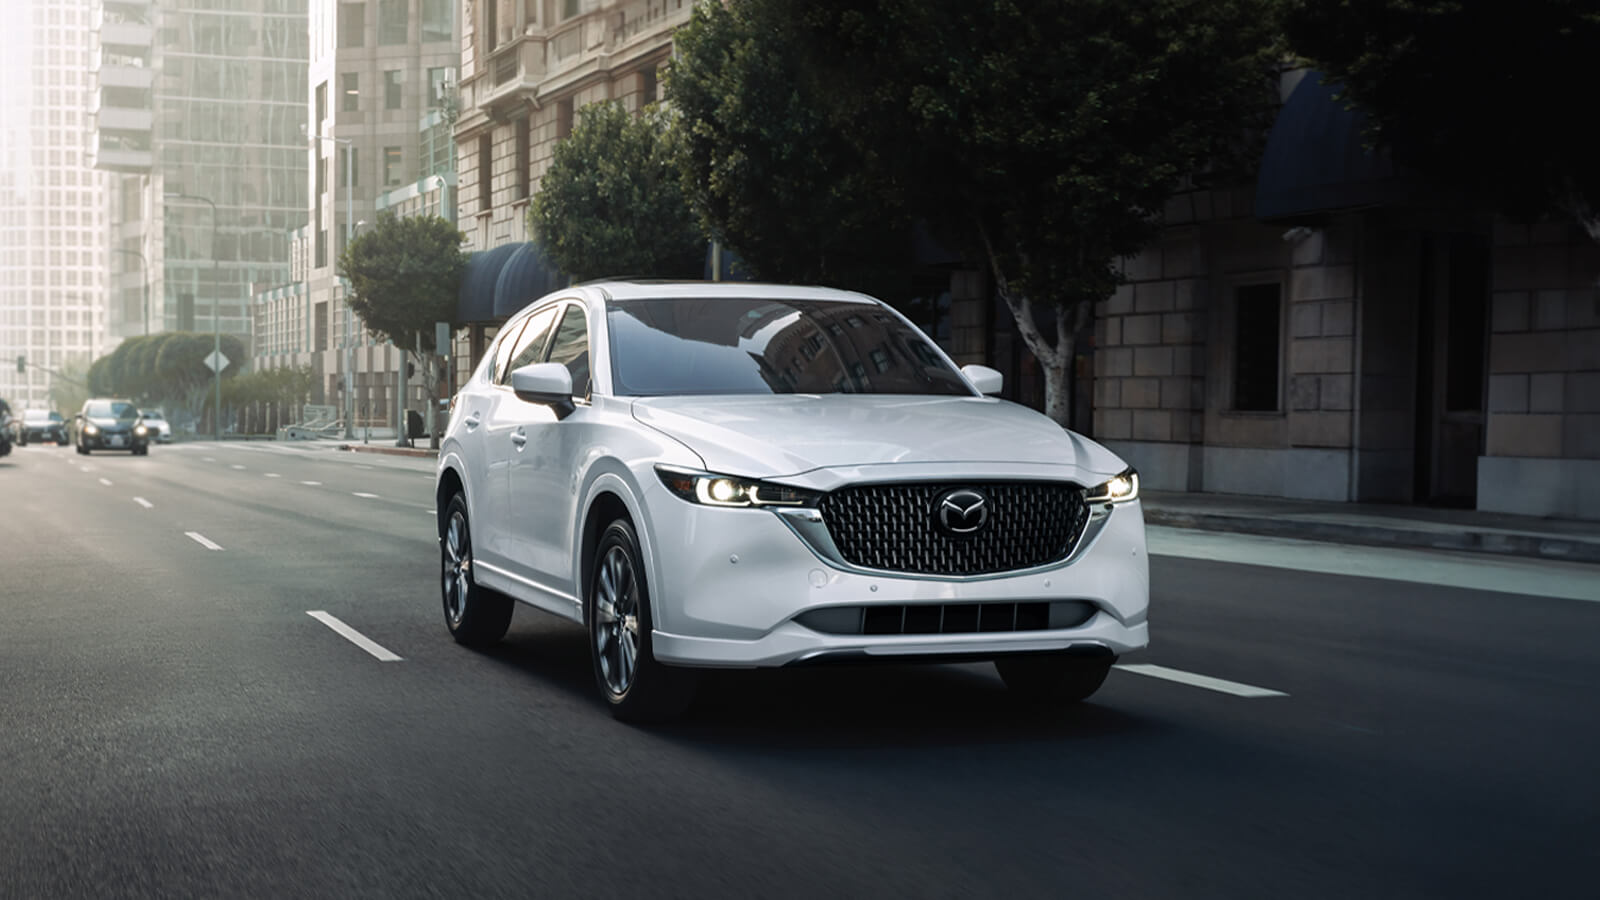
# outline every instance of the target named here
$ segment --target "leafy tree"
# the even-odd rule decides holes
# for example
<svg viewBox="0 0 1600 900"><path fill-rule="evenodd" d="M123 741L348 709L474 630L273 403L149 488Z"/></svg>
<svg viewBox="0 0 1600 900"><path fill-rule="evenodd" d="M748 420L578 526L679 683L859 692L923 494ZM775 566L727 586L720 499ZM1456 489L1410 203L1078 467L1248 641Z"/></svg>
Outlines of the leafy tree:
<svg viewBox="0 0 1600 900"><path fill-rule="evenodd" d="M1522 219L1558 211L1583 226L1593 239L1600 242L1600 166L1596 166L1591 117L1584 112L1600 43L1600 6L1570 0L1291 0L1285 21L1291 47L1341 84L1347 97L1368 112L1372 137L1404 162L1466 190L1488 206Z"/></svg>
<svg viewBox="0 0 1600 900"><path fill-rule="evenodd" d="M452 222L437 216L398 217L386 213L380 216L375 227L357 236L339 256L339 272L351 282L350 306L373 334L394 343L425 372L431 398L438 379L434 342L436 322L454 322L459 288L467 260L461 248L463 237Z"/></svg>
<svg viewBox="0 0 1600 900"><path fill-rule="evenodd" d="M696 140L732 143L731 150L697 145L689 173L710 182L708 218L723 225L742 254L746 228L761 228L736 213L771 193L745 187L768 177L796 182L766 214L793 200L802 211L793 226L795 242L818 241L803 198L810 192L846 209L839 218L846 227L878 221L886 227L914 216L986 269L1046 376L1046 413L1060 423L1068 420L1067 372L1075 355L1075 336L1093 307L1120 283L1120 259L1136 254L1159 234L1164 203L1202 172L1226 172L1266 128L1277 56L1275 0L1045 0L856 0L822 5L793 0L733 0L727 9L702 5L686 30L669 84ZM768 127L775 108L787 114L803 106L793 127ZM755 177L740 178L745 158L763 163ZM813 147L793 169L784 168L797 147Z"/></svg>
<svg viewBox="0 0 1600 900"><path fill-rule="evenodd" d="M59 366L59 375L52 377L48 391L51 407L69 417L81 409L88 398L89 362L86 356L73 356Z"/></svg>
<svg viewBox="0 0 1600 900"><path fill-rule="evenodd" d="M651 106L636 118L616 102L589 105L581 111L581 121L568 138L558 144L528 215L531 228L561 270L584 279L616 274L662 277L699 277L706 244L684 194L677 161L679 142L672 114Z"/></svg>
<svg viewBox="0 0 1600 900"><path fill-rule="evenodd" d="M214 350L214 335L186 332L170 332L160 334L127 338L110 353L97 359L87 368L88 393L101 396L124 396L142 405L158 405L199 415L207 408L214 377L212 370L203 361ZM225 382L243 370L248 353L241 339L232 335L221 335L220 350L230 361L221 374Z"/></svg>
<svg viewBox="0 0 1600 900"><path fill-rule="evenodd" d="M800 40L810 5L792 0L739 0L697 5L690 22L673 36L677 58L670 64L666 80L668 101L681 113L683 181L705 232L718 238L757 277L768 280L832 285L867 291L895 303L907 299L911 264L910 216L881 176L891 166L873 163L878 149L853 140L839 121L836 66L817 45L828 38L814 33L810 44Z"/></svg>

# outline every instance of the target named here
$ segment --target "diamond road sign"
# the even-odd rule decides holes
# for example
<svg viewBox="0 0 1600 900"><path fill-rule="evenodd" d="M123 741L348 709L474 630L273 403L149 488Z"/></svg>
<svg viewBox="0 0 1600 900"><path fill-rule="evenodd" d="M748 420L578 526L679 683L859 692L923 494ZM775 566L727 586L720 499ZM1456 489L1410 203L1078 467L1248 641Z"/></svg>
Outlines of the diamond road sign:
<svg viewBox="0 0 1600 900"><path fill-rule="evenodd" d="M229 359L219 351L214 351L204 359L205 364L214 372L219 372L229 364Z"/></svg>

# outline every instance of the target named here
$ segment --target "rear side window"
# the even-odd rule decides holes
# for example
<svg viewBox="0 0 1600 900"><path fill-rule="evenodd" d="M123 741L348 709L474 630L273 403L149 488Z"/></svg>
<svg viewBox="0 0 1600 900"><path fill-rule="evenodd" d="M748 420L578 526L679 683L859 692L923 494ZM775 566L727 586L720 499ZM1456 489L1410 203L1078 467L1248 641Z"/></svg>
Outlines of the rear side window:
<svg viewBox="0 0 1600 900"><path fill-rule="evenodd" d="M499 383L507 369L513 349L521 332L526 324L526 320L510 323L496 344L493 356L493 369L487 374L492 383Z"/></svg>

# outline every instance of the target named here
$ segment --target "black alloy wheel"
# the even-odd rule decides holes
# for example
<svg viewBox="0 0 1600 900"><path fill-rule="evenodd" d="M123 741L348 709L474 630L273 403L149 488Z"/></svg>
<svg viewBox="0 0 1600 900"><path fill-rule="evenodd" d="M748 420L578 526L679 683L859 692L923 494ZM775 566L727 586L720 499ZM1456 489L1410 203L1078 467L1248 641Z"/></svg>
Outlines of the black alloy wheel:
<svg viewBox="0 0 1600 900"><path fill-rule="evenodd" d="M498 641L508 631L515 602L509 597L477 585L473 571L472 538L464 495L458 492L452 496L444 510L440 535L441 557L441 594L447 627L457 642L469 646L483 646Z"/></svg>
<svg viewBox="0 0 1600 900"><path fill-rule="evenodd" d="M617 720L639 723L662 722L679 716L693 700L697 677L695 670L662 664L653 658L650 595L636 533L630 521L618 518L605 529L596 548L585 608L593 667L597 684Z"/></svg>

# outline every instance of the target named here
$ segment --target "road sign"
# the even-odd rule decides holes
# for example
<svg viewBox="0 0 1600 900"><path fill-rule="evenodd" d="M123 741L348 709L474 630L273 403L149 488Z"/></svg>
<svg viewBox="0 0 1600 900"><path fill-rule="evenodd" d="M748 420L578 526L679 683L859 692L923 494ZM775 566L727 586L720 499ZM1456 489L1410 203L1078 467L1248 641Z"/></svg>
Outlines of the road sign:
<svg viewBox="0 0 1600 900"><path fill-rule="evenodd" d="M451 352L451 341L452 329L449 322L436 322L436 354L444 356L449 356Z"/></svg>
<svg viewBox="0 0 1600 900"><path fill-rule="evenodd" d="M204 361L208 368L215 372L219 372L229 364L229 359L219 351L214 351L206 357Z"/></svg>

